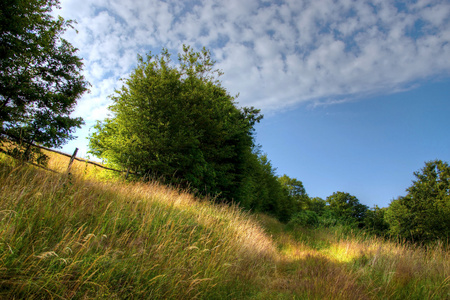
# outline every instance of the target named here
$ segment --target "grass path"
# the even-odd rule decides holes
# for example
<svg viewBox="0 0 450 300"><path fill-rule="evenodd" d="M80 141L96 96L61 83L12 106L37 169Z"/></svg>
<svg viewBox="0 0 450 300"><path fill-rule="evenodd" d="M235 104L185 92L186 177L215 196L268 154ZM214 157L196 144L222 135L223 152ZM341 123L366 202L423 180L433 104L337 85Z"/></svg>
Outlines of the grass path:
<svg viewBox="0 0 450 300"><path fill-rule="evenodd" d="M365 236L360 233L345 232L345 228L317 229L307 229L303 228L289 229L275 220L266 216L259 216L262 225L272 237L277 246L278 258L277 266L267 282L264 290L261 294L261 298L282 299L450 299L450 258L449 251L438 245L422 248L415 246L390 242L378 238Z"/></svg>

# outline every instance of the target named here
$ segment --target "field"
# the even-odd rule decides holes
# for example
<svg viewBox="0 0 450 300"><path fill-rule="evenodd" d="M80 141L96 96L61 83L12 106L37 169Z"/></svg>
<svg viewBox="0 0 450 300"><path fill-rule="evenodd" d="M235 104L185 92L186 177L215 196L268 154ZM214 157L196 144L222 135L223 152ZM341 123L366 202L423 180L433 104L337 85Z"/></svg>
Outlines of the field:
<svg viewBox="0 0 450 300"><path fill-rule="evenodd" d="M289 228L269 216L244 212L236 206L226 206L194 198L191 194L153 182L126 182L116 174L85 163L75 162L70 175L65 172L69 158L52 154L48 167L58 173L51 172L15 161L0 153L0 298L9 299L285 299L450 299L450 251L439 243L425 248L404 243L395 243L340 227L315 229Z"/></svg>

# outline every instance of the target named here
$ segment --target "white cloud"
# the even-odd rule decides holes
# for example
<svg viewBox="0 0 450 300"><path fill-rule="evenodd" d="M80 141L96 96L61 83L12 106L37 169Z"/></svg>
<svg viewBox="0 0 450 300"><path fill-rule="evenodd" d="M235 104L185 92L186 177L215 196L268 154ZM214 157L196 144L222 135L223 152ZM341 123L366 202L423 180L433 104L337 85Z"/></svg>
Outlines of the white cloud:
<svg viewBox="0 0 450 300"><path fill-rule="evenodd" d="M450 74L450 3L446 1L418 1L414 3L404 2L402 7L397 7L390 2L380 0L366 1L353 0L281 1L177 1L140 0L132 1L105 0L63 0L61 13L65 18L77 19L79 35L68 32L68 39L80 50L79 54L84 58L86 76L93 86L92 92L81 100L77 113L90 120L104 117L109 101L107 97L121 84L117 79L127 76L136 63L136 55L150 50L157 51L166 46L170 51L178 51L184 42L198 48L205 46L211 50L220 68L224 70L223 85L233 94L240 93L239 101L241 105L252 105L267 111L274 111L302 103L340 102L371 93L389 93L431 76Z"/></svg>

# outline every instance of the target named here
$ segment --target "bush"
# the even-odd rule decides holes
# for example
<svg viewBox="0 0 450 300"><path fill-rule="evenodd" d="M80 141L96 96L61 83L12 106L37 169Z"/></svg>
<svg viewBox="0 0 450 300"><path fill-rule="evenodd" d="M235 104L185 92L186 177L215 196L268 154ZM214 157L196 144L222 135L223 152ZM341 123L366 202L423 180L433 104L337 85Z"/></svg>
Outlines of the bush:
<svg viewBox="0 0 450 300"><path fill-rule="evenodd" d="M302 227L314 227L318 226L319 222L319 218L316 212L308 210L304 210L294 214L290 221L288 225L291 227L297 227L295 226Z"/></svg>
<svg viewBox="0 0 450 300"><path fill-rule="evenodd" d="M338 224L342 224L343 223L341 219L337 216L335 212L329 209L325 209L321 215L319 219L319 226L327 228L335 226Z"/></svg>
<svg viewBox="0 0 450 300"><path fill-rule="evenodd" d="M386 220L385 216L387 209L388 208L379 208L378 205L367 211L365 221L364 219L365 227L366 231L372 234L374 234L380 236L386 236L388 233L389 229L389 225Z"/></svg>

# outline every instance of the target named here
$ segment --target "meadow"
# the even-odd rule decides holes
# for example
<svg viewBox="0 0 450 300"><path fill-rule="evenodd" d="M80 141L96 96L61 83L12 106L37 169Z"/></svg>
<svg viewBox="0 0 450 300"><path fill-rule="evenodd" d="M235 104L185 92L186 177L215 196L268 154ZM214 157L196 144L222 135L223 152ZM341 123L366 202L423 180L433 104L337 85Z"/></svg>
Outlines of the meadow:
<svg viewBox="0 0 450 300"><path fill-rule="evenodd" d="M243 211L237 206L218 204L208 199L197 199L187 191L163 185L156 182L126 181L116 174L82 162L75 162L69 175L65 172L69 158L52 154L47 167L58 172L50 172L15 160L0 153L0 298L9 299L286 299L450 299L450 253L447 247L439 243L423 247L406 243L389 241L340 226L328 228L291 228L266 215Z"/></svg>

